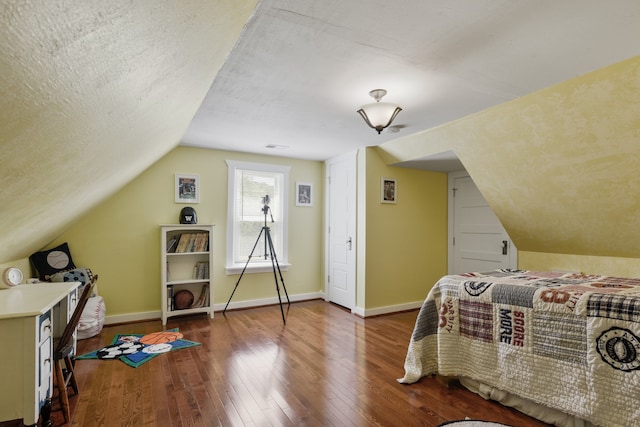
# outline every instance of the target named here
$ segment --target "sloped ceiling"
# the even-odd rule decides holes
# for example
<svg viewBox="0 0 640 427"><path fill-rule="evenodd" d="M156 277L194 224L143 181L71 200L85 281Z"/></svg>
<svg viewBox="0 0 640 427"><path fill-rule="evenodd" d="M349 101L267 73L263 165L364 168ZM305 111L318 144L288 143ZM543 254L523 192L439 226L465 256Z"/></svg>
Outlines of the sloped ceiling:
<svg viewBox="0 0 640 427"><path fill-rule="evenodd" d="M47 244L76 218L119 189L177 145L256 4L257 0L234 0L161 2L153 4L120 0L46 1L4 1L0 5L0 119L0 178L2 185L0 196L0 263L23 258Z"/></svg>
<svg viewBox="0 0 640 427"><path fill-rule="evenodd" d="M376 145L438 126L637 55L640 36L640 0L618 0L610 2L599 0L347 0L261 0L236 45L221 69L183 139L185 145L317 160L322 160L363 147ZM365 124L356 111L363 104L374 102L368 92L379 87L389 91L382 101L397 103L403 108L389 131L379 135Z"/></svg>
<svg viewBox="0 0 640 427"><path fill-rule="evenodd" d="M416 157L454 150L499 218L520 251L616 257L640 258L640 105L640 56L585 75L428 131L381 145L378 149L388 163L404 162Z"/></svg>
<svg viewBox="0 0 640 427"><path fill-rule="evenodd" d="M26 0L0 2L0 181L0 263L24 257L46 245L78 217L117 191L178 144L321 160L364 146L376 145L444 124L638 54L640 1L571 0L538 2L527 0L350 0L189 0L155 3L125 1ZM368 91L380 86L390 91L384 101L396 102L404 108L394 124L399 132L378 135L354 113L359 106L370 101ZM432 138L430 155L457 149ZM425 153L417 149L413 157L402 158L416 168ZM274 151L265 145L290 147ZM496 182L478 183L493 188Z"/></svg>

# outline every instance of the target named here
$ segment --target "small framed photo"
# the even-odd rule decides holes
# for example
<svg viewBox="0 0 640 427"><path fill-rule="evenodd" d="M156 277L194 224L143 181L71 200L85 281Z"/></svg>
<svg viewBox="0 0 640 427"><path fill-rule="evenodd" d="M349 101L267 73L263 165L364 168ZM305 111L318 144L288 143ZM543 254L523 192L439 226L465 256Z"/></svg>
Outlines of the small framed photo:
<svg viewBox="0 0 640 427"><path fill-rule="evenodd" d="M175 203L199 203L200 186L199 181L199 175L187 174L175 174Z"/></svg>
<svg viewBox="0 0 640 427"><path fill-rule="evenodd" d="M296 182L296 206L301 206L308 207L312 206L313 198L312 184L305 182Z"/></svg>
<svg viewBox="0 0 640 427"><path fill-rule="evenodd" d="M382 177L381 180L381 203L390 203L395 204L397 199L397 184L395 179L388 178Z"/></svg>

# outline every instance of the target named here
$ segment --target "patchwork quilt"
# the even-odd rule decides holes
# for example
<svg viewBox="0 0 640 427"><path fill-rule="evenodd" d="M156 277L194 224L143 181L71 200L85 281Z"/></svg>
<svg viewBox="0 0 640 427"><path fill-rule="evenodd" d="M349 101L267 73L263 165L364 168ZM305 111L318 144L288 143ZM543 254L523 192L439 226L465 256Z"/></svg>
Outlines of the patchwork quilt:
<svg viewBox="0 0 640 427"><path fill-rule="evenodd" d="M445 276L433 287L423 304L416 321L405 362L405 375L399 382L412 383L429 374L467 377L573 415L598 425L628 427L640 424L640 279L622 278L605 276L512 270L497 270L490 272Z"/></svg>

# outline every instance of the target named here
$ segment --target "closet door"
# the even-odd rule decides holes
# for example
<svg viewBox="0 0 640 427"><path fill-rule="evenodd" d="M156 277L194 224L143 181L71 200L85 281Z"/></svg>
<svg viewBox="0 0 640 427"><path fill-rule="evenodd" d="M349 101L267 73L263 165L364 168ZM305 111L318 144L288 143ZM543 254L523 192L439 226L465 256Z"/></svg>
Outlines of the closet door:
<svg viewBox="0 0 640 427"><path fill-rule="evenodd" d="M356 282L355 278L356 268L356 165L356 154L352 153L327 161L327 198L328 202L327 211L328 223L327 238L328 272L326 289L330 301L352 310L354 310L356 294L355 290Z"/></svg>
<svg viewBox="0 0 640 427"><path fill-rule="evenodd" d="M449 216L451 227L449 274L490 271L501 268L517 268L517 250L503 226L471 178L467 173L453 173L449 175L451 203Z"/></svg>

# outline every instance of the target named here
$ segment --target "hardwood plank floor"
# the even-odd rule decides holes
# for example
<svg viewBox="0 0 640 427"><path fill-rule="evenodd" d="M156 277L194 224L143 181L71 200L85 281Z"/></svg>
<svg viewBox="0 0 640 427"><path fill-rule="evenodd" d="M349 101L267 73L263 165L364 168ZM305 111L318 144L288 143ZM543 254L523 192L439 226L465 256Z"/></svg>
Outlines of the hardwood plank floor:
<svg viewBox="0 0 640 427"><path fill-rule="evenodd" d="M514 410L484 399L456 385L447 387L434 378L427 378L414 385L401 385L395 380L403 375L403 364L417 311L362 319L335 305L317 300L292 304L287 313L287 325L282 324L279 305L216 314L213 321L204 315L170 319L167 328L178 327L186 339L200 342L201 346L178 350L159 356L138 368L132 368L119 361L77 360L76 368L81 395L71 397L72 426L435 426L445 421L466 418L483 419L521 427L546 426ZM160 320L105 327L100 336L78 342L78 355L109 345L115 333L152 333L163 329ZM56 410L53 414L55 425L63 425L62 413Z"/></svg>

